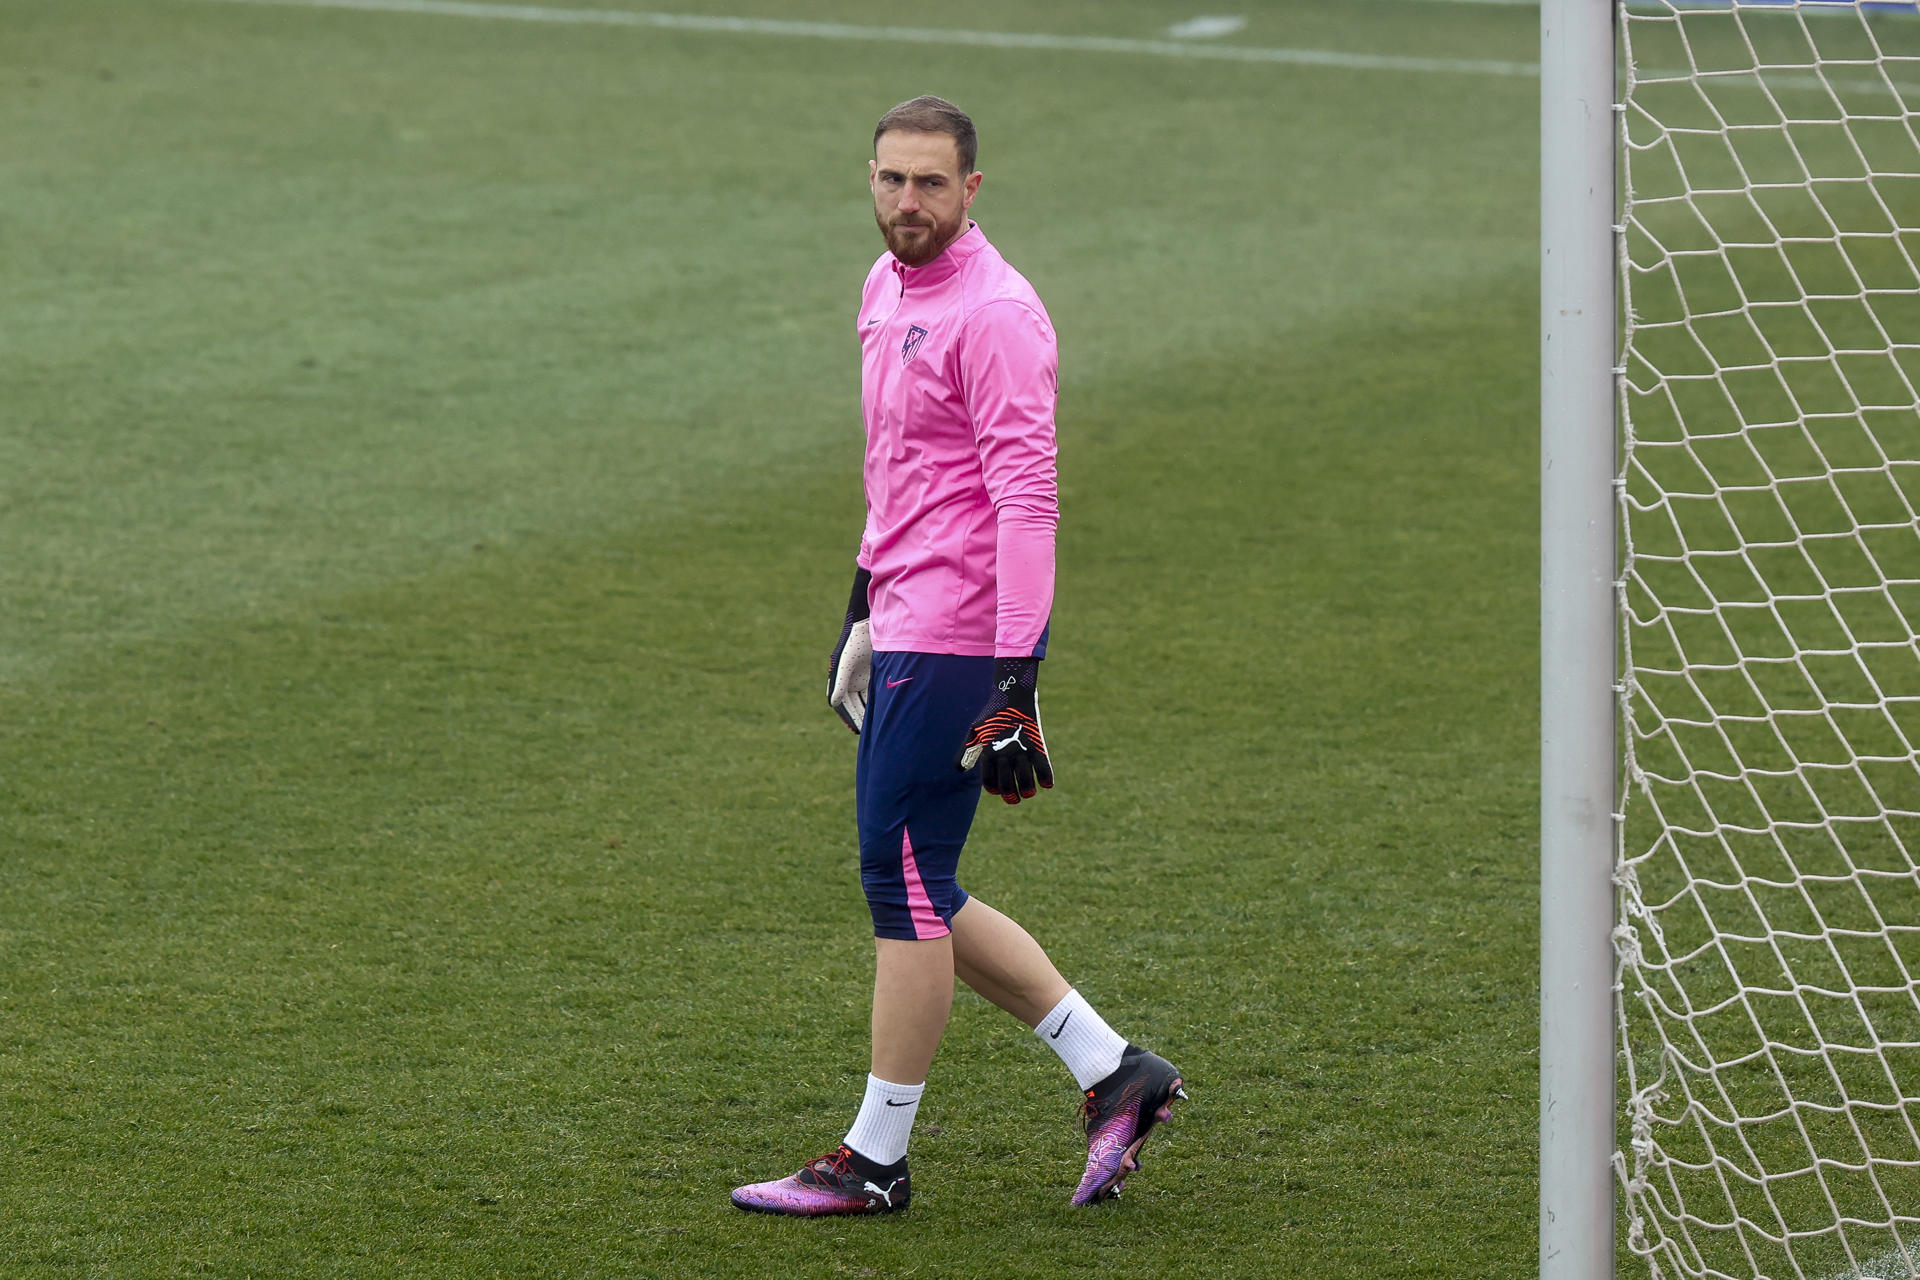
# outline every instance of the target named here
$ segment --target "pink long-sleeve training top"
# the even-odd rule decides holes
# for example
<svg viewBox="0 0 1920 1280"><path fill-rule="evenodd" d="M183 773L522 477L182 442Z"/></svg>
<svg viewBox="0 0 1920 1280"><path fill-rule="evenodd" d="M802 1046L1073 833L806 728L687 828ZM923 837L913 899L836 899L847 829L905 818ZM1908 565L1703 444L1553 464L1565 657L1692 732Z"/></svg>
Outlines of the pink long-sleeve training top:
<svg viewBox="0 0 1920 1280"><path fill-rule="evenodd" d="M904 267L890 252L881 255L866 279L858 322L862 353L867 518L858 562L870 571L871 640L876 650L1007 657L1043 656L1053 593L1055 533L1058 518L1055 423L1058 348L1049 317L1031 285L1008 264L974 224L936 259L920 267Z"/></svg>

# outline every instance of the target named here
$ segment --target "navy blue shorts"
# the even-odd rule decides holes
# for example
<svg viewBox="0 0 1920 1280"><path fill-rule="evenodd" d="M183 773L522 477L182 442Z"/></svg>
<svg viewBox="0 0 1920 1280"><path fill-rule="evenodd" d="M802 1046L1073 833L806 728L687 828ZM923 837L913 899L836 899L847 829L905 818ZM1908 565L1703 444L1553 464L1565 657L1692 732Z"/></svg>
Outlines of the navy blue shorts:
<svg viewBox="0 0 1920 1280"><path fill-rule="evenodd" d="M859 742L856 786L862 881L877 937L910 940L934 939L950 934L950 919L968 898L956 881L957 866L982 790L979 768L962 773L954 761L991 689L993 658L884 651L873 655L868 709Z"/></svg>

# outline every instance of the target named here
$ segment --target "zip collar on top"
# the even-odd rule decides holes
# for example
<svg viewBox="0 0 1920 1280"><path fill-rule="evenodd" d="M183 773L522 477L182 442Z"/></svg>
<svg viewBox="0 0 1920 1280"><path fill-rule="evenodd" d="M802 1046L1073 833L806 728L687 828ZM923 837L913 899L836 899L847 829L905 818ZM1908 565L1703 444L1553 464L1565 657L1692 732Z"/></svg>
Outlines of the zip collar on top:
<svg viewBox="0 0 1920 1280"><path fill-rule="evenodd" d="M969 222L968 229L945 248L934 260L921 266L909 267L895 258L892 265L903 292L908 288L919 288L940 283L957 274L968 259L985 247L987 242L977 223Z"/></svg>

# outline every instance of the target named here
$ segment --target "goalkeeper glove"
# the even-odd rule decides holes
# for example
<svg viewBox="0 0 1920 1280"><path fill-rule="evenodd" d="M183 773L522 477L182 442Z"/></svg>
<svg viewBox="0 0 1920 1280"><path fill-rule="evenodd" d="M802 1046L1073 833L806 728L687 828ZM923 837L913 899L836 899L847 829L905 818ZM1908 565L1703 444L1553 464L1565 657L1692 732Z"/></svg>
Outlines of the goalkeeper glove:
<svg viewBox="0 0 1920 1280"><path fill-rule="evenodd" d="M870 608L868 598L871 573L867 568L858 568L842 632L829 659L828 701L849 729L857 735L863 727L870 681L872 650L869 633Z"/></svg>
<svg viewBox="0 0 1920 1280"><path fill-rule="evenodd" d="M1012 804L1037 795L1036 786L1051 788L1055 780L1043 738L1037 704L1037 675L1039 658L996 658L994 666L994 690L973 725L955 763L962 771L981 766L983 788Z"/></svg>

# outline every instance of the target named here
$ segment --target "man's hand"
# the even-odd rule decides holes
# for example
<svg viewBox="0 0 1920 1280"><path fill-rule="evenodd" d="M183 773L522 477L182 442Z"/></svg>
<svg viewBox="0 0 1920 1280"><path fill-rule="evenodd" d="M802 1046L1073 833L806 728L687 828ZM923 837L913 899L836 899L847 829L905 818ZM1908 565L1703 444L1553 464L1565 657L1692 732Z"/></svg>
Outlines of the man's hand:
<svg viewBox="0 0 1920 1280"><path fill-rule="evenodd" d="M872 575L866 568L857 570L842 634L830 654L827 700L849 729L857 735L863 727L870 685L872 649L870 640L868 591Z"/></svg>
<svg viewBox="0 0 1920 1280"><path fill-rule="evenodd" d="M1013 804L1037 794L1036 787L1052 788L1054 777L1042 734L1037 703L1038 658L996 658L994 668L994 688L957 757L955 766L964 771L980 765L984 789Z"/></svg>

